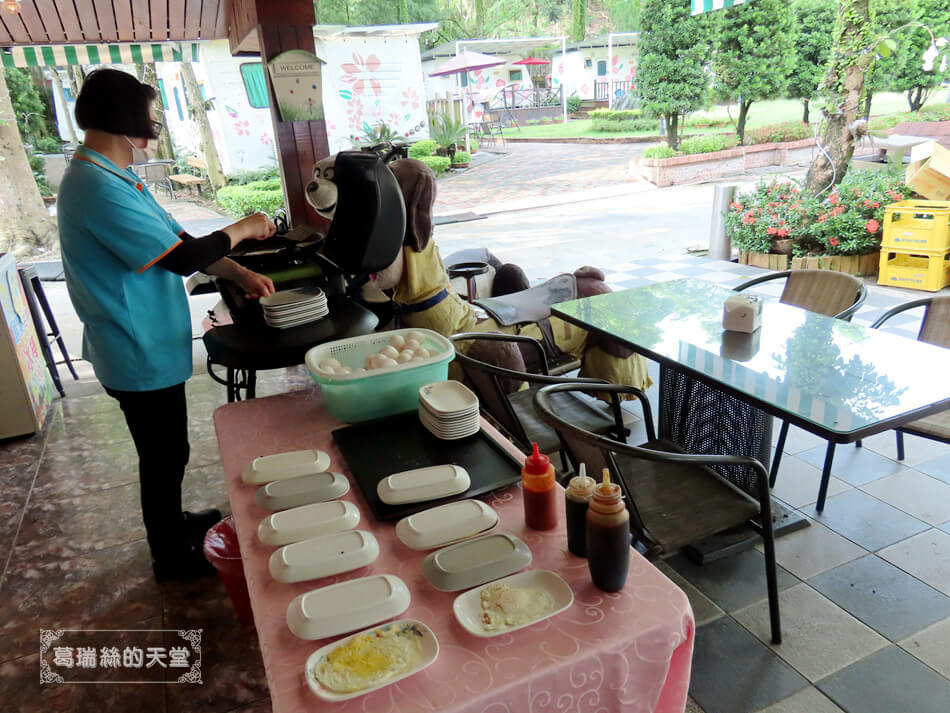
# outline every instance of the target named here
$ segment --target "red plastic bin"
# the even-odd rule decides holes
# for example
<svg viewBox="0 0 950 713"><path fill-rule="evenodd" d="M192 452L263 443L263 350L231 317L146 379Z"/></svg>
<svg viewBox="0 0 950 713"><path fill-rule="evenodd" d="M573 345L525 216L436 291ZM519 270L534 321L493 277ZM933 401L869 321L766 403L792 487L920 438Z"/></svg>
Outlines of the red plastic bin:
<svg viewBox="0 0 950 713"><path fill-rule="evenodd" d="M228 516L210 528L206 534L203 547L205 556L218 572L219 577L228 592L232 605L239 620L248 623L254 622L238 539L232 516Z"/></svg>

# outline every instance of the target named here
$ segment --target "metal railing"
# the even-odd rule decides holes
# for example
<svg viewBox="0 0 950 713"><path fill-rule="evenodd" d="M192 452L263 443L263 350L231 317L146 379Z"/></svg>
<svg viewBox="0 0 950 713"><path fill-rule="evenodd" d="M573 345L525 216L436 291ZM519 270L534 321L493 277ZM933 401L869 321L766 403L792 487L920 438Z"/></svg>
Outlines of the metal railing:
<svg viewBox="0 0 950 713"><path fill-rule="evenodd" d="M594 101L608 101L611 89L611 83L609 81L595 81L594 86ZM634 83L631 79L624 81L614 80L612 84L613 94L615 99L632 90Z"/></svg>

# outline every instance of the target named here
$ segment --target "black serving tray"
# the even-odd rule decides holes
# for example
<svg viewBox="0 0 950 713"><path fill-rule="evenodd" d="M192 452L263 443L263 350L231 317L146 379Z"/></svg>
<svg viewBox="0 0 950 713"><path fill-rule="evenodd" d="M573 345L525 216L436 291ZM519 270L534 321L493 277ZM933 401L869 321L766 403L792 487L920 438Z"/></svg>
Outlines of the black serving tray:
<svg viewBox="0 0 950 713"><path fill-rule="evenodd" d="M451 441L438 439L422 426L416 411L333 430L332 435L376 520L392 520L439 505L480 495L519 482L521 464L483 431L467 438ZM441 464L454 464L466 468L472 484L466 492L451 497L411 504L388 505L379 500L376 486L384 477L407 470Z"/></svg>

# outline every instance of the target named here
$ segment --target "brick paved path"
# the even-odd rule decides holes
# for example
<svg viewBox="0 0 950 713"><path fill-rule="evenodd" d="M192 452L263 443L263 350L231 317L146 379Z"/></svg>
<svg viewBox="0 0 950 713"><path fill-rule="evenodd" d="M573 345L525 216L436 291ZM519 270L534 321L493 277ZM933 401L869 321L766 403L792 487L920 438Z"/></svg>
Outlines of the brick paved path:
<svg viewBox="0 0 950 713"><path fill-rule="evenodd" d="M643 150L644 144L564 144L508 143L505 148L509 152L463 171L439 179L435 213L441 215L468 211L474 206L508 200L520 200L607 187L625 183L636 183L640 180L628 170L629 161Z"/></svg>

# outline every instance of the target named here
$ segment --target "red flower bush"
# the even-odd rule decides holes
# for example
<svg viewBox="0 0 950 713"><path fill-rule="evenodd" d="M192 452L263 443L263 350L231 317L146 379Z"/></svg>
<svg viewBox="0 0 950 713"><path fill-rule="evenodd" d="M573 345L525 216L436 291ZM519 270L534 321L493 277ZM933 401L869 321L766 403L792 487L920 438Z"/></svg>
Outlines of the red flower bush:
<svg viewBox="0 0 950 713"><path fill-rule="evenodd" d="M903 182L902 172L849 170L841 184L828 194L817 197L802 192L799 186L789 181L774 181L761 184L752 191L737 195L725 213L727 234L739 249L748 252L768 253L774 249L774 240L790 238L794 241L793 255L861 255L879 250L882 234L884 206L913 194Z"/></svg>

